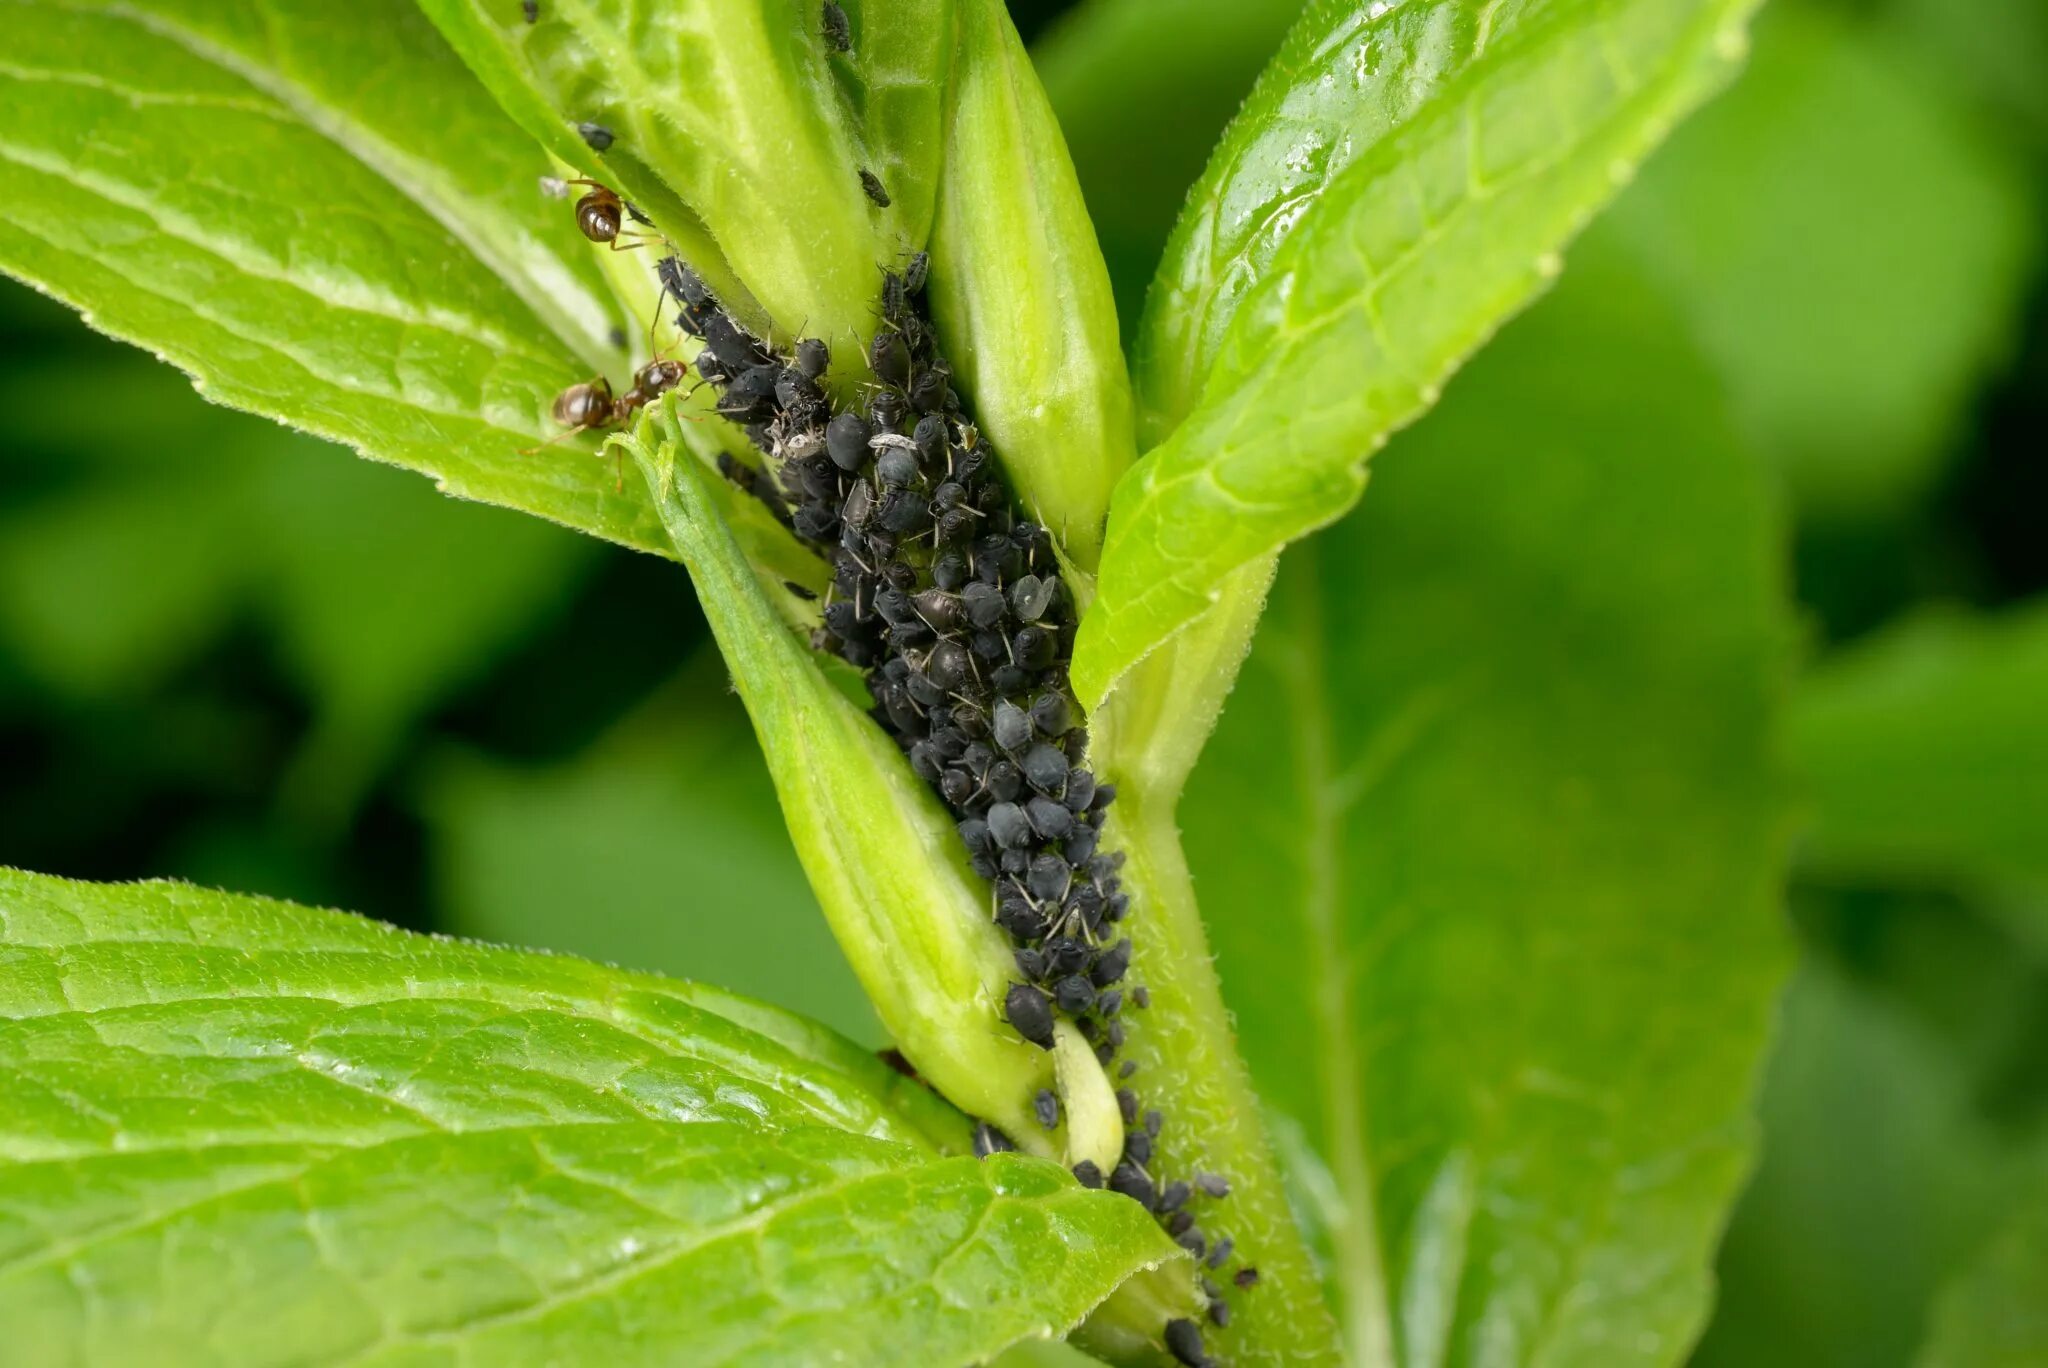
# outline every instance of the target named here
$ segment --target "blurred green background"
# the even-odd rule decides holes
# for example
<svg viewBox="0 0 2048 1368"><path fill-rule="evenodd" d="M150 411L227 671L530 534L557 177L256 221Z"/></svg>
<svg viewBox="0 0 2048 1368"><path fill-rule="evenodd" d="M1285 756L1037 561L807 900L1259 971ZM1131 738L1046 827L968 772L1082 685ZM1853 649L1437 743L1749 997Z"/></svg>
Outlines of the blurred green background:
<svg viewBox="0 0 2048 1368"><path fill-rule="evenodd" d="M1761 22L1749 75L1677 136L1579 252L1626 257L1675 302L1758 454L1779 472L1805 670L1789 702L1788 747L1807 813L1789 903L1804 949L1764 1091L1765 1154L1721 1255L1722 1302L1695 1360L1706 1365L1903 1365L1954 1306L1942 1286L1975 1263L2025 1262L2025 1233L2000 1230L2014 1185L2048 1175L2048 461L2048 7L2035 0L1779 3ZM791 1005L872 1042L879 1033L809 903L746 727L680 571L502 511L446 501L421 480L202 402L181 377L9 284L0 308L0 863L95 880L165 875L352 909L409 926L560 948L698 977ZM1069 131L1129 324L1185 186L1297 5L1213 0L1013 5ZM1165 13L1194 33L1170 67L1147 63L1147 27Z"/></svg>

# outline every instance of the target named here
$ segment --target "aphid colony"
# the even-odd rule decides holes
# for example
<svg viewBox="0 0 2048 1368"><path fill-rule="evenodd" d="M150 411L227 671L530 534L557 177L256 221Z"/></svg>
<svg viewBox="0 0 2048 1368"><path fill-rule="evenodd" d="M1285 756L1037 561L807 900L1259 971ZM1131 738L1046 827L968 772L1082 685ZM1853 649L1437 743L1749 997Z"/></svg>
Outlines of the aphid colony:
<svg viewBox="0 0 2048 1368"><path fill-rule="evenodd" d="M1005 1018L1027 1041L1050 1049L1056 1011L1073 1019L1108 1067L1125 1040L1124 1010L1148 1005L1144 986L1126 984L1133 944L1119 929L1131 904L1118 878L1123 856L1099 850L1100 831L1116 791L1086 768L1087 730L1076 721L1066 679L1077 617L1046 530L1018 515L993 453L964 416L923 305L928 260L919 253L901 273L885 273L881 324L865 356L874 381L860 405L837 407L819 384L831 361L824 342L806 338L783 356L739 326L681 260L668 256L657 270L685 331L703 340L695 368L718 392L716 411L741 426L768 459L780 489L734 462L727 469L832 561L834 575L814 644L864 670L878 720L954 814L974 871L992 883L992 916L1013 940L1018 979L1005 994ZM1233 1254L1227 1236L1211 1244L1187 1206L1196 1196L1221 1200L1230 1187L1217 1175L1161 1183L1149 1169L1163 1117L1126 1086L1116 1092L1127 1128L1124 1154L1108 1176L1087 1160L1074 1168L1083 1183L1114 1189L1150 1208L1194 1257L1219 1270ZM1176 1321L1169 1342L1185 1363L1206 1363L1198 1327ZM1048 1090L1034 1099L1036 1118L1048 1130L1060 1124L1059 1099ZM978 1154L1013 1148L1010 1139L983 1122L975 1134ZM1210 1314L1220 1326L1229 1319L1220 1289L1209 1282ZM1256 1283L1255 1269L1235 1274L1241 1289ZM1126 1060L1116 1070L1126 1082L1137 1070Z"/></svg>
<svg viewBox="0 0 2048 1368"><path fill-rule="evenodd" d="M725 456L720 469L829 560L834 572L812 643L863 670L877 719L953 814L974 871L991 883L991 917L1012 939L1018 976L1002 1003L1006 1020L1029 1042L1050 1050L1056 1013L1069 1017L1123 1084L1137 1072L1134 1060L1118 1062L1125 1010L1149 1005L1145 987L1126 983L1133 945L1120 929L1131 903L1120 887L1121 855L1099 850L1100 831L1116 791L1086 768L1087 729L1077 721L1066 678L1077 618L1047 531L1018 515L993 453L963 414L924 305L928 259L920 252L899 272L885 272L880 324L864 356L873 380L857 403L837 403L822 384L832 359L824 341L803 338L785 355L745 330L677 256L657 263L664 301L673 300L681 329L703 343L693 364L716 394L715 411L742 428L767 459L767 473ZM1228 1196L1229 1184L1216 1174L1163 1182L1150 1169L1164 1117L1125 1086L1115 1092L1127 1131L1124 1152L1109 1175L1084 1160L1073 1171L1085 1185L1113 1189L1145 1205L1207 1270L1221 1270L1234 1253L1228 1236L1210 1242L1189 1204ZM618 398L602 377L570 388L555 401L554 418L572 433L619 424L686 378L682 362L656 357ZM627 243L626 219L647 220L606 186L583 180L576 221L588 239L616 249L662 239L654 231ZM1198 1325L1175 1319L1163 1331L1167 1346L1184 1365L1210 1364ZM838 5L824 4L821 35L831 50L846 51L850 25ZM974 1135L977 1155L1015 1148L1011 1139L984 1122ZM1061 1122L1059 1097L1048 1090L1034 1098L1035 1119L1050 1130ZM1230 1317L1220 1287L1204 1276L1210 1318L1221 1327ZM614 141L609 129L585 124L577 130L600 153ZM880 180L860 169L862 189L880 207L890 203ZM1245 1265L1232 1274L1240 1290L1257 1284L1257 1270Z"/></svg>

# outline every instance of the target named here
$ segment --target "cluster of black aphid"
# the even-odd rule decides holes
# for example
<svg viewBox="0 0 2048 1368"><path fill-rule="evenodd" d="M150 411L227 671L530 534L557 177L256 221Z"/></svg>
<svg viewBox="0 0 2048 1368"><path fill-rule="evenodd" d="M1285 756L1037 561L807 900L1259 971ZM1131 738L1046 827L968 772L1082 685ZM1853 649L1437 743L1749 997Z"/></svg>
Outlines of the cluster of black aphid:
<svg viewBox="0 0 2048 1368"><path fill-rule="evenodd" d="M837 405L821 384L832 360L823 340L801 339L784 355L740 326L680 258L668 254L657 265L664 298L674 300L682 329L704 343L693 364L717 393L716 411L740 426L768 459L768 473L724 455L719 468L831 561L834 576L814 643L864 671L876 718L953 813L974 870L990 882L992 918L1011 936L1019 978L1006 992L1004 1015L1027 1041L1052 1049L1056 1011L1072 1019L1106 1068L1124 1044L1123 1009L1149 1006L1144 986L1125 984L1133 947L1120 928L1130 903L1120 886L1121 855L1098 850L1100 831L1116 792L1085 767L1088 734L1075 718L1067 675L1077 616L1046 530L1018 515L993 454L964 416L924 306L928 259L919 252L902 271L885 273L880 323L864 358L874 378L858 404ZM1085 1159L1073 1171L1085 1185L1110 1188L1146 1205L1207 1270L1220 1271L1233 1254L1230 1238L1208 1239L1187 1207L1193 1198L1224 1199L1230 1186L1216 1174L1161 1183L1149 1170L1164 1117L1119 1086L1126 1147L1109 1176ZM658 357L636 374L634 387L616 401L602 378L570 388L556 401L555 418L574 431L622 422L681 379L681 364ZM653 225L607 186L577 180L590 190L577 203L578 228L594 243L620 247L626 221ZM1189 1368L1212 1364L1195 1321L1175 1318L1163 1327L1166 1347ZM824 0L820 35L833 53L851 50L851 25L841 5ZM983 1121L974 1134L977 1155L1015 1148L1010 1138ZM1049 1130L1061 1123L1058 1095L1044 1090L1033 1100L1036 1119ZM617 140L609 127L585 121L575 131L600 154ZM1204 1275L1208 1317L1220 1327L1230 1319L1221 1289ZM864 194L880 208L891 204L885 185L867 168L856 169ZM1256 1285L1258 1270L1242 1265L1231 1276L1239 1290ZM539 20L539 0L521 0L526 22ZM1124 1059L1116 1076L1127 1083L1137 1064Z"/></svg>
<svg viewBox="0 0 2048 1368"><path fill-rule="evenodd" d="M1076 1019L1106 1065L1122 1044L1130 943L1117 932L1130 900L1119 888L1120 855L1098 850L1100 828L1115 791L1084 766L1087 730L1076 723L1065 680L1076 618L1046 530L1017 516L990 451L965 419L919 304L925 267L921 257L886 279L883 320L867 358L877 381L863 406L835 410L819 384L830 358L822 341L805 339L785 359L738 326L679 260L661 263L662 278L681 305L682 326L704 340L696 369L718 388L717 411L742 426L771 460L777 489L730 466L757 494L772 495L797 535L829 552L835 574L815 643L866 671L877 719L954 812L974 870L992 883L992 916L1016 941L1019 979L1008 994L1007 1015L1024 1037L1049 1049L1055 1008Z"/></svg>
<svg viewBox="0 0 2048 1368"><path fill-rule="evenodd" d="M681 260L669 256L657 268L684 330L703 341L694 365L717 392L716 411L742 427L767 458L771 476L726 457L720 467L830 560L834 574L813 644L864 670L877 720L954 814L973 869L991 883L991 915L1013 941L1018 980L1007 989L1005 1016L1027 1041L1051 1049L1056 1011L1072 1018L1105 1066L1117 1063L1124 1009L1148 1005L1145 987L1126 983L1133 946L1120 929L1130 898L1120 887L1121 854L1098 850L1100 830L1116 791L1086 768L1087 732L1076 720L1066 677L1077 617L1045 529L1019 516L991 450L963 414L925 310L926 257L885 275L880 324L864 357L874 379L857 405L836 405L821 384L831 360L825 342L804 338L785 356L739 325ZM1123 1086L1116 1093L1126 1126L1126 1148L1110 1175L1084 1160L1074 1170L1084 1184L1109 1187L1147 1206L1208 1269L1221 1269L1233 1252L1227 1236L1210 1242L1187 1207L1194 1197L1225 1198L1229 1184L1213 1174L1161 1183L1149 1170L1163 1117ZM1182 1320L1168 1327L1168 1344L1186 1364L1207 1363L1198 1326ZM1061 1121L1058 1097L1047 1090L1034 1099L1037 1119L1050 1130ZM977 1153L1013 1148L1010 1138L983 1122L976 1130ZM1228 1323L1221 1290L1205 1278L1213 1321ZM1240 1289L1258 1280L1249 1266L1234 1273ZM1137 1071L1128 1059L1117 1066L1120 1083Z"/></svg>

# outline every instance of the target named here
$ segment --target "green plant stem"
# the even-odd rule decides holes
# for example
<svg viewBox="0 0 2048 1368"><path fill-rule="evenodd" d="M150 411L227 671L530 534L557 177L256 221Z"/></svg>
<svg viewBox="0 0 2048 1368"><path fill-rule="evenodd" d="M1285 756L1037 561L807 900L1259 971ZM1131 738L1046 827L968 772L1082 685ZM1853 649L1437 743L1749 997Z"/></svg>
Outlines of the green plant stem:
<svg viewBox="0 0 2048 1368"><path fill-rule="evenodd" d="M1197 1213L1211 1237L1230 1234L1244 1263L1260 1268L1261 1284L1246 1293L1229 1292L1234 1315L1229 1330L1213 1332L1219 1356L1233 1364L1341 1362L1336 1325L1322 1294L1320 1275L1292 1218L1248 1070L1237 1050L1176 824L1179 796L1249 649L1278 560L1264 557L1228 576L1211 609L1137 667L1093 720L1101 769L1120 791L1104 840L1126 856L1124 882L1133 899L1133 983L1147 985L1152 1007L1130 1013L1128 1056L1141 1065L1133 1083L1146 1107L1158 1105L1167 1117L1152 1171L1170 1179L1210 1171L1228 1177L1233 1195Z"/></svg>
<svg viewBox="0 0 2048 1368"><path fill-rule="evenodd" d="M1124 790L1106 836L1128 859L1123 873L1138 922L1132 980L1150 991L1151 1008L1133 1013L1126 1054L1141 1066L1132 1084L1147 1106L1160 1106L1166 1116L1153 1169L1162 1175L1222 1174L1232 1184L1231 1196L1218 1203L1196 1198L1198 1220L1213 1237L1228 1233L1244 1262L1260 1269L1260 1284L1246 1293L1231 1292L1232 1327L1210 1333L1218 1356L1233 1365L1339 1363L1336 1326L1321 1293L1319 1274L1293 1220L1248 1071L1238 1054L1170 804L1150 807L1144 793Z"/></svg>

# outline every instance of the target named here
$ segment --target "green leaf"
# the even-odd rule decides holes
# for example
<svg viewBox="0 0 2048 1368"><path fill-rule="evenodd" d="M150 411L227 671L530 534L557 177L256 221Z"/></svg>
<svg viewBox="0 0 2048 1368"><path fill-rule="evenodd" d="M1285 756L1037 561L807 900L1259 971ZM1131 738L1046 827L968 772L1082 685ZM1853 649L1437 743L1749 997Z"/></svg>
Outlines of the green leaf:
<svg viewBox="0 0 2048 1368"><path fill-rule="evenodd" d="M1936 1305L1931 1335L1918 1360L1919 1368L2036 1368L2048 1360L2048 1187L2039 1187L2022 1202L2005 1230L1966 1275L1949 1285Z"/></svg>
<svg viewBox="0 0 2048 1368"><path fill-rule="evenodd" d="M862 1056L781 1015L678 984L573 961L411 936L366 921L172 885L95 886L0 872L0 1069L11 1104L0 1121L0 1306L22 1363L547 1362L615 1357L634 1362L895 1362L907 1343L945 1363L979 1359L1028 1336L1063 1332L1132 1272L1178 1256L1143 1210L1035 1160L942 1158L850 1059Z"/></svg>
<svg viewBox="0 0 2048 1368"><path fill-rule="evenodd" d="M539 196L534 178L548 166L405 0L364 0L339 8L320 0L15 0L7 6L8 57L1 70L0 267L81 309L95 326L177 363L215 401L266 415L432 476L450 493L516 507L635 547L663 546L643 496L619 492L614 472L572 445L520 455L557 432L548 408L560 388L622 358L609 339L616 318L564 206Z"/></svg>
<svg viewBox="0 0 2048 1368"><path fill-rule="evenodd" d="M0 625L10 653L26 672L72 697L103 699L130 696L183 665L224 627L245 581L244 519L250 455L291 460L316 444L262 424L247 432L235 419L198 400L175 373L140 358L117 355L87 365L16 363L0 381L0 407L26 417L10 433L5 472L25 487L0 517ZM166 446L182 453L176 467L165 465L157 453Z"/></svg>
<svg viewBox="0 0 2048 1368"><path fill-rule="evenodd" d="M1560 269L1559 251L1681 116L1732 73L1752 0L1628 0L1615 4L1360 6L1322 0L1298 24L1216 153L1169 245L1139 339L1138 384L1143 436L1159 442L1117 485L1097 598L1075 648L1074 681L1084 704L1098 704L1122 674L1215 601L1224 576L1341 515L1363 488L1362 460L1392 431L1427 409L1454 368Z"/></svg>
<svg viewBox="0 0 2048 1368"><path fill-rule="evenodd" d="M899 243L892 212L871 204L859 177L869 160L831 76L816 5L800 0L668 0L656 5L544 0L538 22L527 25L518 7L478 0L423 0L419 3L512 117L556 156L640 203L735 309L755 327L806 328L838 346L870 327L880 290L879 265ZM606 150L594 149L576 129L595 124L613 137ZM752 297L736 297L727 280L727 267Z"/></svg>
<svg viewBox="0 0 2048 1368"><path fill-rule="evenodd" d="M1924 1333L1932 1297L1943 1281L1964 1266L2012 1201L2016 1166L1976 1115L1966 1073L1923 1033L1825 964L1808 964L1786 997L1762 1101L1764 1157L1734 1214L1716 1268L1721 1289L1716 1316L1693 1361L1700 1368L1864 1368L1905 1364Z"/></svg>
<svg viewBox="0 0 2048 1368"><path fill-rule="evenodd" d="M1754 66L1729 96L1683 130L1616 208L1615 222L1676 292L1706 349L1726 376L1740 416L1761 446L1783 466L1805 514L1848 517L1899 512L1928 489L1979 386L2012 349L2027 277L2039 254L2039 218L2025 164L1963 102L1915 69L1914 59L1847 20L1810 9L1778 8L1759 25Z"/></svg>
<svg viewBox="0 0 2048 1368"><path fill-rule="evenodd" d="M1441 413L1391 452L1373 502L1287 560L1242 682L1183 804L1186 842L1245 1049L1263 1097L1303 1136L1298 1172L1327 1231L1353 1363L1673 1363L1704 1320L1711 1250L1752 1148L1747 1104L1787 955L1775 898L1785 833L1769 737L1783 656L1775 532L1761 475L1733 440L1711 377L1639 274L1590 256L1555 298L1515 327L1461 380Z"/></svg>
<svg viewBox="0 0 2048 1368"><path fill-rule="evenodd" d="M279 799L329 829L341 824L396 753L409 727L434 707L482 679L527 633L566 610L594 564L599 547L559 529L497 509L453 503L394 472L372 468L330 449L304 452L297 462L263 464L247 516L258 522L245 541L257 554L252 589L273 625L284 666L303 683L315 710L312 732L302 743Z"/></svg>
<svg viewBox="0 0 2048 1368"><path fill-rule="evenodd" d="M1065 137L1113 285L1119 318L1137 320L1175 219L1222 133L1304 6L1304 0L1087 0L1068 12L1033 45L1032 57Z"/></svg>
<svg viewBox="0 0 2048 1368"><path fill-rule="evenodd" d="M804 881L761 756L715 652L705 650L676 678L572 761L545 768L507 764L482 755L453 757L434 767L424 786L437 898L453 931L490 940L549 948L707 981L790 1007L861 1040L881 1043L876 1017L849 971ZM605 908L602 917L563 917L561 908L581 903Z"/></svg>
<svg viewBox="0 0 2048 1368"><path fill-rule="evenodd" d="M2040 148L2048 148L2048 92L2038 75L2048 64L2048 13L2032 0L1895 0L1882 11L1879 21L1895 33L1897 41L1935 67L1957 95L1985 106L2009 127L2016 125Z"/></svg>
<svg viewBox="0 0 2048 1368"><path fill-rule="evenodd" d="M526 626L575 587L591 543L498 510L452 502L395 472L375 469L302 436L203 403L168 369L105 345L89 366L55 363L20 367L0 385L0 407L62 418L22 425L7 465L47 465L58 483L0 518L0 627L31 672L76 697L131 699L210 648L244 613L259 613L274 633L282 663L309 697L313 726L280 797L301 816L329 822L347 815L414 719L474 677Z"/></svg>
<svg viewBox="0 0 2048 1368"><path fill-rule="evenodd" d="M2033 906L2035 932L2048 948L2048 713L2048 601L1978 618L1959 612L1924 612L1824 661L1803 680L1791 715L1790 746L1811 793L1813 821L1804 855L1822 874L1839 879L1942 884Z"/></svg>
<svg viewBox="0 0 2048 1368"><path fill-rule="evenodd" d="M1130 391L1109 279L1057 121L1001 0L961 0L962 41L946 128L946 170L932 245L932 307L945 352L958 371L978 422L993 440L1023 507L1060 538L1063 550L1085 573L1096 564L1111 489L1136 456Z"/></svg>

